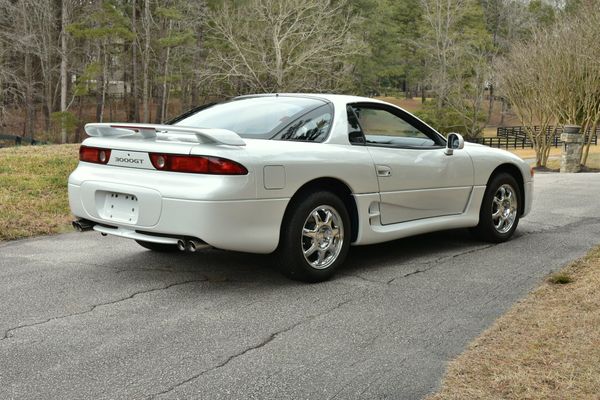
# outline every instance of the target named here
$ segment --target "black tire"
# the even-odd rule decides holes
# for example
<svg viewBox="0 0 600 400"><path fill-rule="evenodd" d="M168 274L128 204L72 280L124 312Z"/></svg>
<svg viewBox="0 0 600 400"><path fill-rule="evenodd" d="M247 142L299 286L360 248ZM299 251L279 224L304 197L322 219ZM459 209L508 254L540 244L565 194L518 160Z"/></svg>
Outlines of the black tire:
<svg viewBox="0 0 600 400"><path fill-rule="evenodd" d="M338 267L344 262L349 250L351 235L350 217L343 201L333 193L325 191L309 193L296 200L288 207L282 226L279 246L276 254L281 272L291 279L311 283L324 281L330 278ZM324 223L319 228L316 218L313 213L316 209L321 218L331 216L329 225ZM316 235L308 238L304 233L305 226L311 226L310 233ZM311 263L319 264L321 255L324 254L321 266L315 267ZM341 232L341 240L336 236L337 232ZM321 243L324 247L320 247L316 244ZM309 253L312 248L313 253Z"/></svg>
<svg viewBox="0 0 600 400"><path fill-rule="evenodd" d="M166 244L164 244L149 242L139 240L135 240L139 245L147 249L157 252L165 253L169 253L178 251L178 249L176 245Z"/></svg>
<svg viewBox="0 0 600 400"><path fill-rule="evenodd" d="M519 223L520 211L522 207L523 198L516 179L511 175L507 173L501 173L492 177L486 189L480 210L479 223L472 231L473 235L477 238L488 242L497 243L503 242L509 240L513 235ZM501 220L493 217L494 213L498 212L499 208L502 210L516 208L513 220L512 225L501 225ZM499 200L499 194L502 188L508 188L512 189L513 195L516 196L516 205L509 207L504 207L511 204ZM505 205L499 207L498 202ZM497 228L499 224L502 229Z"/></svg>

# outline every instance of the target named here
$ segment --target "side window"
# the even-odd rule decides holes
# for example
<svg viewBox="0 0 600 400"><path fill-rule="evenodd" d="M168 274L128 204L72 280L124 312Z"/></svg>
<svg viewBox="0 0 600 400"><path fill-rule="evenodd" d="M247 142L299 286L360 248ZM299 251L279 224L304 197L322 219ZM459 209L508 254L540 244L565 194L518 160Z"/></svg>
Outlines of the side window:
<svg viewBox="0 0 600 400"><path fill-rule="evenodd" d="M377 145L393 147L414 147L418 148L429 147L437 147L435 141L415 127L394 114L384 109L356 106L352 106L353 110L357 117L365 137L367 145Z"/></svg>
<svg viewBox="0 0 600 400"><path fill-rule="evenodd" d="M279 140L317 142L321 142L325 140L329 133L333 116L332 108L328 105L319 108L301 117L286 127L272 139Z"/></svg>

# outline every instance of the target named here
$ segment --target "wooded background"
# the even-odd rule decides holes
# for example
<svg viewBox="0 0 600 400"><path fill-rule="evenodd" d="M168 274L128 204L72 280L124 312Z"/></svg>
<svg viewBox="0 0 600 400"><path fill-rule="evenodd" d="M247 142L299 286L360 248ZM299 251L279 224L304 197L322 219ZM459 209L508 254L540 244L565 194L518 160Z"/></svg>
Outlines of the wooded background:
<svg viewBox="0 0 600 400"><path fill-rule="evenodd" d="M494 101L502 102L503 108L512 107L523 120L530 119L530 124L546 123L545 113L526 111L519 101L549 95L536 85L533 93L517 93L516 88L533 88L526 82L558 82L566 73L593 74L600 58L588 46L598 48L598 35L587 33L585 41L577 37L583 31L597 33L600 27L590 15L598 15L598 0L169 0L0 0L0 132L39 138L55 143L82 140L82 124L93 121L134 121L160 123L195 106L241 94L264 92L328 92L420 98L425 103L419 115L443 132L459 131L469 138L479 136L489 119ZM592 110L600 101L597 90L562 114L555 109L562 98L552 94L553 104L545 105L551 123L582 121L580 102ZM587 64L573 63L571 70L557 68L557 47L564 49L563 57L587 60ZM554 48L544 50L552 37ZM579 53L573 53L573 40ZM545 67L549 62L554 70Z"/></svg>

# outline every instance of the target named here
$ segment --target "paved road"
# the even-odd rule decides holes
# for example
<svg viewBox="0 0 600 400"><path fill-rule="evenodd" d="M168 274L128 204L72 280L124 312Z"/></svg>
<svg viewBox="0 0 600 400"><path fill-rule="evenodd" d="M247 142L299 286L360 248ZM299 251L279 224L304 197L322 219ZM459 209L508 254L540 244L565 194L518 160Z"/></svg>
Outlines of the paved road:
<svg viewBox="0 0 600 400"><path fill-rule="evenodd" d="M517 237L509 243L496 245L478 243L462 229L351 250L348 266L332 281L311 286L285 280L270 266L268 257L209 250L195 255L158 255L140 248L134 242L102 237L94 233L64 235L0 244L0 398L166 398L379 399L417 399L437 389L447 362L461 352L468 343L548 274L600 242L600 174L537 175L534 211L520 226Z"/></svg>

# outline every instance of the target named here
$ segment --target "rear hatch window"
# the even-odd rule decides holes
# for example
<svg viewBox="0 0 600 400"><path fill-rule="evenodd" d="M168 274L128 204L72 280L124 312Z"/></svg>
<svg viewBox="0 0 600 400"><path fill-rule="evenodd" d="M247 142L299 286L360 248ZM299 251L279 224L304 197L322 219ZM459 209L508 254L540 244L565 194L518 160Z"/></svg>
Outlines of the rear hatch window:
<svg viewBox="0 0 600 400"><path fill-rule="evenodd" d="M244 138L255 139L270 139L301 117L327 104L324 100L312 98L285 96L263 96L259 97L241 98L211 106L176 122L175 125L199 128L217 128L231 130Z"/></svg>

